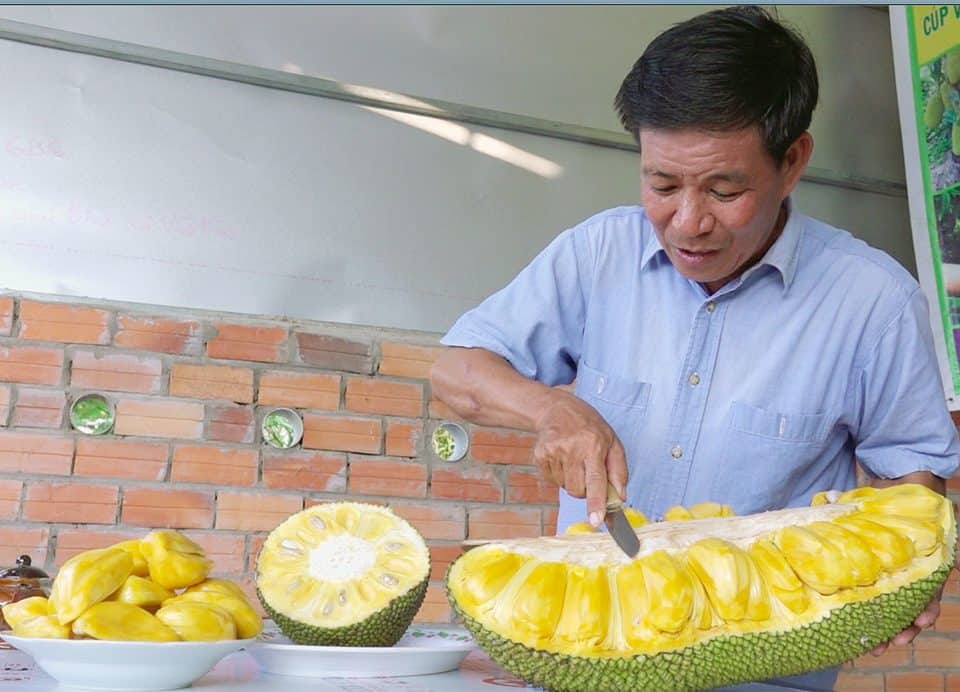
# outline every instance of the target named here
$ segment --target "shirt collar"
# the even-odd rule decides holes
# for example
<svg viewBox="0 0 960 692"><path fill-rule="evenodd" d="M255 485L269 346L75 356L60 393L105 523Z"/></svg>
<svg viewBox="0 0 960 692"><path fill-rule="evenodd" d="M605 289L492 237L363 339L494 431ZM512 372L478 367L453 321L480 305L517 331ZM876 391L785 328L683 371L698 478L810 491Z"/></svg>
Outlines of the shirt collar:
<svg viewBox="0 0 960 692"><path fill-rule="evenodd" d="M799 251L799 243L802 232L802 224L801 215L797 212L791 199L787 198L784 203L787 211L787 219L780 236L756 265L746 272L744 276L754 272L757 267L765 265L771 266L780 273L783 283L784 293L788 290L794 279ZM641 256L640 267L642 271L655 257L661 255L666 259L666 254L652 226Z"/></svg>

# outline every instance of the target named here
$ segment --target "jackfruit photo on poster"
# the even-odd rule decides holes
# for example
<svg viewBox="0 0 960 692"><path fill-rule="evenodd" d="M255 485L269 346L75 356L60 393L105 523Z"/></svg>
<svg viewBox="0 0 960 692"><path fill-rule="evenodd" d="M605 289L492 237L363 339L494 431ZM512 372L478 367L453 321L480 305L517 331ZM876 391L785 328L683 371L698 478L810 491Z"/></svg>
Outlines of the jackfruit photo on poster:
<svg viewBox="0 0 960 692"><path fill-rule="evenodd" d="M931 187L934 192L945 189L960 183L960 45L920 67L920 94L923 101L923 123Z"/></svg>

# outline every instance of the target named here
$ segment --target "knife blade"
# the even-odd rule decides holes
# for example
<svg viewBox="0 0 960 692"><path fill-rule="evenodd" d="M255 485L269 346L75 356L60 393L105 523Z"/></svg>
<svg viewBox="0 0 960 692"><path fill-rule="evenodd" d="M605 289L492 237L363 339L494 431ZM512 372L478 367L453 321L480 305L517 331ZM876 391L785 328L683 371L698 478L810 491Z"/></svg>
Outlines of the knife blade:
<svg viewBox="0 0 960 692"><path fill-rule="evenodd" d="M619 547L628 557L632 558L636 556L640 548L640 542L633 528L630 524L623 511L622 502L612 484L608 484L608 490L606 510L604 521L609 533Z"/></svg>

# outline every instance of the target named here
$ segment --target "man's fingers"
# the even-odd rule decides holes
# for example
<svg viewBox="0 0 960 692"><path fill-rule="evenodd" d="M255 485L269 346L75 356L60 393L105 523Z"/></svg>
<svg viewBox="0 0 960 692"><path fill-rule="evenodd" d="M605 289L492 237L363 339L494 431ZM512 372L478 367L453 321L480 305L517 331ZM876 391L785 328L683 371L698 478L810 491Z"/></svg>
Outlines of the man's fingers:
<svg viewBox="0 0 960 692"><path fill-rule="evenodd" d="M588 517L591 524L595 527L599 526L605 514L607 498L607 478L605 466L602 460L594 458L587 461L585 467L585 481Z"/></svg>
<svg viewBox="0 0 960 692"><path fill-rule="evenodd" d="M611 484L619 494L621 500L625 499L625 494L628 477L628 472L624 449L619 440L615 438L613 443L608 451L605 463L607 478Z"/></svg>
<svg viewBox="0 0 960 692"><path fill-rule="evenodd" d="M585 487L584 468L582 463L566 463L563 469L563 486L569 495L578 498L584 497L585 493Z"/></svg>

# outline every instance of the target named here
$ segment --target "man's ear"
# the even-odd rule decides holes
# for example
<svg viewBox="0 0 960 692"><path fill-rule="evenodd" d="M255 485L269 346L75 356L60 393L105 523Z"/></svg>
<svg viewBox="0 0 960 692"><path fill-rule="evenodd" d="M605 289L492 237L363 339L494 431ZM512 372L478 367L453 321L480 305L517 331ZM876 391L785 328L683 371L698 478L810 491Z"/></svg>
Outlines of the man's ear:
<svg viewBox="0 0 960 692"><path fill-rule="evenodd" d="M808 163L812 155L814 144L813 136L806 130L792 143L785 153L780 169L783 179L784 188L782 196L786 198L793 191Z"/></svg>

